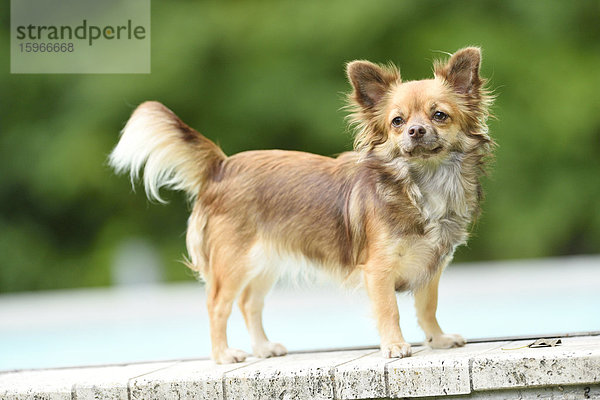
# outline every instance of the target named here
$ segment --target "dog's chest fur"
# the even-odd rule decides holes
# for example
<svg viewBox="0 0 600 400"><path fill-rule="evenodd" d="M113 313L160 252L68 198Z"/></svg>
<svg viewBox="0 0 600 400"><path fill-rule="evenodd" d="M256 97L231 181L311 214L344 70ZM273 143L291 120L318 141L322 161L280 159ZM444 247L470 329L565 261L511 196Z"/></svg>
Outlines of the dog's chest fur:
<svg viewBox="0 0 600 400"><path fill-rule="evenodd" d="M446 160L434 162L421 161L413 163L401 159L387 165L395 170L396 184L404 188L403 193L408 197L416 216L412 221L421 228L418 233L399 233L395 242L394 251L400 254L396 282L397 291L419 287L431 278L441 265L451 257L456 247L466 242L468 234L467 228L477 207L478 181L471 181L467 172L469 166L464 164L461 154L451 154ZM381 188L380 192L389 203L402 202L402 196L390 186L388 191ZM399 219L405 219L404 215Z"/></svg>
<svg viewBox="0 0 600 400"><path fill-rule="evenodd" d="M420 163L409 166L409 177L408 184L412 200L419 209L425 224L425 236L440 248L444 252L453 251L455 247L465 242L467 237L467 225L470 223L475 206L477 195L477 185L471 185L465 177L463 169L465 167L462 158L459 154L452 154L448 159L437 163Z"/></svg>

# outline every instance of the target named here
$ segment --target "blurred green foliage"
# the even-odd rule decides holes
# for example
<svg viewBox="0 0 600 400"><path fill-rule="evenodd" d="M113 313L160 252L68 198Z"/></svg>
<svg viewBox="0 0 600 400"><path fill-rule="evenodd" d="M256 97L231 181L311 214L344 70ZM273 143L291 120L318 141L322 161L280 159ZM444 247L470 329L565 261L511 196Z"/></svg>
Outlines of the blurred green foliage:
<svg viewBox="0 0 600 400"><path fill-rule="evenodd" d="M489 77L498 97L489 128L499 144L491 177L485 181L487 198L470 243L456 254L459 261L535 257L598 252L600 248L600 9L599 1L523 0L489 1L307 1L214 2L152 1L152 74L144 75L9 75L9 6L0 11L2 70L0 77L0 292L111 284L111 268L118 245L131 236L145 238L160 251L168 279L187 279L192 275L178 261L183 253L188 208L181 194L167 194L172 203L164 207L147 202L140 186L134 195L127 178L115 176L104 162L118 138L118 133L134 107L143 100L158 99L179 114L183 120L220 144L228 154L251 149L273 148L294 149L331 155L350 149L352 139L344 121L343 94L349 90L343 70L346 62L357 58L380 62L392 61L400 66L405 80L430 77L432 60L471 44L484 48L483 75Z"/></svg>

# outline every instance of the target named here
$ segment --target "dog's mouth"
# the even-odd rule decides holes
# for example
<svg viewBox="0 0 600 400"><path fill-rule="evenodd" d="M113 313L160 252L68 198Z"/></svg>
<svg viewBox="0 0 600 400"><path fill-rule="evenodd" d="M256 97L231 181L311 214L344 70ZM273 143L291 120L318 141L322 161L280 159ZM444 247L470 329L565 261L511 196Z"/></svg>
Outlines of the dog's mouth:
<svg viewBox="0 0 600 400"><path fill-rule="evenodd" d="M415 157L428 158L435 155L441 153L444 147L436 143L429 144L431 145L425 144L420 144L416 146L406 153L411 157Z"/></svg>

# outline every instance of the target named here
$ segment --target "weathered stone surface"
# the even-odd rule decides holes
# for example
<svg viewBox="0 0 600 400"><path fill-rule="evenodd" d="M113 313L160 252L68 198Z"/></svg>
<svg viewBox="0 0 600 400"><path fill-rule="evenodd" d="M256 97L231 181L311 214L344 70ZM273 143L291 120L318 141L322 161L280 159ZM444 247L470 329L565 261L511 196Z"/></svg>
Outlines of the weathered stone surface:
<svg viewBox="0 0 600 400"><path fill-rule="evenodd" d="M379 350L372 351L357 359L340 365L335 368L334 372L336 395L338 399L359 399L382 398L388 396L387 384L385 376L385 369L386 365L397 360L393 359L384 358ZM422 347L413 347L413 356L426 348Z"/></svg>
<svg viewBox="0 0 600 400"><path fill-rule="evenodd" d="M94 400L98 399L107 400L128 400L128 383L131 378L145 374L171 366L174 363L153 363L137 364L122 366L116 366L90 369L87 374L75 383L72 390L75 396L76 400Z"/></svg>
<svg viewBox="0 0 600 400"><path fill-rule="evenodd" d="M72 387L80 375L75 369L72 374L68 373L64 370L45 371L29 371L0 374L0 399L7 400L31 400L35 399L46 400L71 400L71 393Z"/></svg>
<svg viewBox="0 0 600 400"><path fill-rule="evenodd" d="M0 374L0 399L13 400L37 399L52 400L70 400L75 397L79 400L95 399L128 400L128 380L132 377L160 369L172 364L166 363L146 363L122 366L76 368L49 370L27 371Z"/></svg>
<svg viewBox="0 0 600 400"><path fill-rule="evenodd" d="M427 348L423 351L416 353L412 357L395 361L386 365L388 377L388 396L393 397L408 397L467 394L471 392L469 365L470 358L475 354L489 351L502 346L504 342L486 343L468 344L464 347L451 349L437 350Z"/></svg>
<svg viewBox="0 0 600 400"><path fill-rule="evenodd" d="M271 358L244 368L238 369L225 374L225 396L227 400L292 399L334 399L334 368L339 365L359 358L373 351L353 351L295 354L288 355L284 357Z"/></svg>
<svg viewBox="0 0 600 400"><path fill-rule="evenodd" d="M532 340L512 342L505 346L485 354L473 357L471 370L473 390L484 390L518 388L536 386L587 384L600 383L600 338L596 337L590 338L563 338L561 347L533 348L523 347L531 344Z"/></svg>
<svg viewBox="0 0 600 400"><path fill-rule="evenodd" d="M380 351L373 351L356 360L337 366L334 371L335 391L337 399L355 399L378 398L386 397L387 391L384 372L385 364L392 360L383 358Z"/></svg>
<svg viewBox="0 0 600 400"><path fill-rule="evenodd" d="M261 361L256 359L249 360L238 364L218 365L211 360L183 361L169 367L131 379L129 385L131 400L181 400L190 399L199 400L203 399L210 400L216 400L223 399L223 377L226 372L248 366Z"/></svg>
<svg viewBox="0 0 600 400"><path fill-rule="evenodd" d="M569 400L600 399L600 385L583 385L581 386L560 386L546 387L526 388L507 390L501 390L474 392L469 395L454 397L451 399L470 400L526 400L530 399L543 400ZM440 400L447 399L447 396L436 396L432 397L420 397L419 400Z"/></svg>
<svg viewBox="0 0 600 400"><path fill-rule="evenodd" d="M93 371L86 378L79 381L73 386L73 390L76 396L76 400L94 400L98 399L107 400L128 400L128 386L131 379L137 376L147 374L167 368L174 364L174 362L158 363L137 364L122 366L107 367Z"/></svg>
<svg viewBox="0 0 600 400"><path fill-rule="evenodd" d="M363 350L296 354L264 360L252 358L241 364L219 365L210 360L202 360L99 367L12 372L0 373L0 400L84 400L91 399L126 400L245 399L341 399L418 397L432 399L451 395L457 398L494 400L507 399L571 399L600 398L600 335L574 338L563 338L561 347L528 349L533 340L469 344L463 348L442 350L415 347L413 357L397 360L384 359L376 350Z"/></svg>

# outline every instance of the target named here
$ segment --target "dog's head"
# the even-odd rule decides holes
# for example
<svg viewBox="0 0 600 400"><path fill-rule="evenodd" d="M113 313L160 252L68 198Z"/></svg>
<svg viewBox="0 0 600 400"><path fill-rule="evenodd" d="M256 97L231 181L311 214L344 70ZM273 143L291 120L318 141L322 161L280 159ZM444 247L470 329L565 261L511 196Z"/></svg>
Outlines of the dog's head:
<svg viewBox="0 0 600 400"><path fill-rule="evenodd" d="M485 80L479 76L481 49L470 47L458 51L446 62L434 63L434 79L402 82L398 69L394 65L382 66L366 61L352 61L347 66L347 73L354 90L348 98L353 112L350 117L357 126L355 149L364 156L372 155L384 161L389 161L401 157L418 162L422 160L442 160L452 152L470 152L483 147L488 148L491 141L488 135L486 122L492 98L485 89Z"/></svg>

